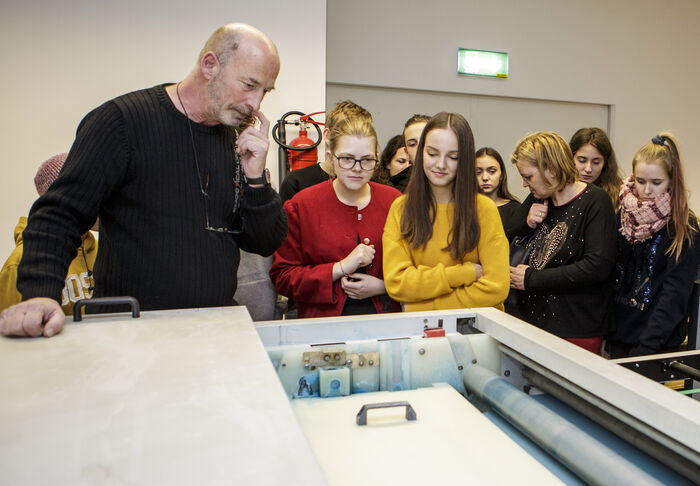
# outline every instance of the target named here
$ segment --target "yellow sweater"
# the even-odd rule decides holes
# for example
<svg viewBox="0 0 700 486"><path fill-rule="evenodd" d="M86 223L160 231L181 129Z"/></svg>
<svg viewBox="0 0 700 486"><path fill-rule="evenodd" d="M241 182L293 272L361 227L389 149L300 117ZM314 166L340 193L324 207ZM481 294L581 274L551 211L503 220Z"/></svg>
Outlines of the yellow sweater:
<svg viewBox="0 0 700 486"><path fill-rule="evenodd" d="M476 248L466 254L462 261L454 261L449 251L444 251L453 217L453 203L438 204L432 237L424 248L411 249L406 241L401 238L400 221L407 196L402 196L395 200L389 212L383 235L383 268L386 290L390 297L405 304L405 311L415 311L483 307L493 306L502 309L502 304L508 294L510 284L509 261L509 245L504 233L496 205L484 195L477 195L477 210L481 235ZM477 280L475 269L471 262L482 264L484 275Z"/></svg>
<svg viewBox="0 0 700 486"><path fill-rule="evenodd" d="M77 300L90 298L92 294L89 272L94 266L98 243L92 233L88 232L83 242L82 249L71 263L69 267L65 282L65 286L62 292L62 300L61 305L65 315L72 315L73 305ZM17 269L23 254L23 242L22 237L23 231L27 224L27 217L21 217L14 231L16 246L0 271L0 311L21 301L21 296L16 287L17 275ZM84 256L80 253L84 250Z"/></svg>

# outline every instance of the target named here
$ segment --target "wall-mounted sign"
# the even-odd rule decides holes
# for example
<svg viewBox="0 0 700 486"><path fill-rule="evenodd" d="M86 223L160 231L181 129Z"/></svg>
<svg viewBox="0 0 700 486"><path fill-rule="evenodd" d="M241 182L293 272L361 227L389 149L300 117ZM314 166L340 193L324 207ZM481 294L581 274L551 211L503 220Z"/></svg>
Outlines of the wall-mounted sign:
<svg viewBox="0 0 700 486"><path fill-rule="evenodd" d="M458 73L472 75L507 78L508 74L508 53L470 49L458 48Z"/></svg>

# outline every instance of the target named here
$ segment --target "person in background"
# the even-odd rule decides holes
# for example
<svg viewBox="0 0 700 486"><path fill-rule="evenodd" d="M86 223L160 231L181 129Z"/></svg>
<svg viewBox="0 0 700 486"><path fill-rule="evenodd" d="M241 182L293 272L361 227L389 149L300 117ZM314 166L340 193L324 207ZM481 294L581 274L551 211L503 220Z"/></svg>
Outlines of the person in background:
<svg viewBox="0 0 700 486"><path fill-rule="evenodd" d="M598 186L605 190L611 198L615 210L619 210L619 192L622 182L615 154L610 141L604 131L599 128L580 128L572 137L569 143L579 175L581 181Z"/></svg>
<svg viewBox="0 0 700 486"><path fill-rule="evenodd" d="M428 121L418 143L414 173L409 182L405 195L395 200L388 215L383 237L385 285L390 296L403 304L405 310L412 311L495 306L501 308L509 289L509 247L495 204L487 197L478 192L475 171L475 155L473 134L467 121L460 114L440 112Z"/></svg>
<svg viewBox="0 0 700 486"><path fill-rule="evenodd" d="M333 160L335 178L300 191L283 205L289 220L289 232L283 245L275 254L270 276L278 292L296 301L299 318L365 314L398 311L400 306L387 296L382 273L383 248L382 243L382 232L390 204L401 194L395 188L369 181L377 164L378 148L376 132L371 122L365 117L353 117L334 124L328 135L327 160Z"/></svg>
<svg viewBox="0 0 700 486"><path fill-rule="evenodd" d="M423 130L430 118L429 116L420 114L415 114L406 121L403 133L405 145L411 164L415 164L418 146Z"/></svg>
<svg viewBox="0 0 700 486"><path fill-rule="evenodd" d="M608 338L609 351L612 358L677 351L686 334L690 298L698 269L698 222L688 206L688 198L677 141L671 133L663 132L638 150L632 161L633 174L622 185L620 195L621 206L618 223L618 251L615 301L617 330Z"/></svg>
<svg viewBox="0 0 700 486"><path fill-rule="evenodd" d="M523 291L518 298L518 310L524 320L532 324L597 354L601 352L603 338L612 328L612 279L616 256L615 217L612 203L606 192L596 186L579 181L570 146L554 132L538 132L520 140L511 157L511 162L516 165L526 187L531 191L514 216L508 229L508 239L518 235L532 235L532 248L528 263L511 268L511 287Z"/></svg>
<svg viewBox="0 0 700 486"><path fill-rule="evenodd" d="M507 181L507 175L503 160L499 152L492 148L488 147L483 147L476 151L476 174L479 191L492 199L498 208L503 226L507 228L507 223L520 205L519 201L509 192Z"/></svg>
<svg viewBox="0 0 700 486"><path fill-rule="evenodd" d="M73 315L73 304L78 300L91 298L94 287L91 270L94 266L98 243L94 235L89 231L82 236L82 241L76 257L70 264L63 289L61 306L65 315ZM27 223L27 217L21 217L14 231L16 246L5 263L0 273L0 311L22 301L16 285L17 277L17 268L22 257L23 249L22 233ZM40 197L45 193L57 177L67 157L67 153L62 153L54 156L45 161L39 168L34 178L35 186Z"/></svg>
<svg viewBox="0 0 700 486"><path fill-rule="evenodd" d="M269 121L259 109L264 96L274 88L280 65L277 49L266 34L247 24L235 23L218 28L207 40L192 69L179 83L167 83L119 96L91 111L81 122L61 173L49 190L34 203L23 234L24 252L18 269L17 286L24 301L0 313L0 330L3 335L40 336L50 337L61 331L65 320L60 297L68 267L79 249L81 238L100 217L100 247L93 271L95 282L94 297L134 296L144 310L188 308L234 305L240 249L269 256L283 243L287 230L286 217L278 194L271 188L265 167L269 143ZM260 121L259 126L239 127L250 114Z"/></svg>
<svg viewBox="0 0 700 486"><path fill-rule="evenodd" d="M283 202L285 202L293 197L298 192L306 188L325 181L333 177L333 161L325 157L320 163L290 172L281 183L280 188L280 196ZM328 145L328 135L335 125L348 118L352 118L361 117L372 123L372 116L366 109L349 100L338 102L331 111L327 113L325 125L322 135L326 146Z"/></svg>
<svg viewBox="0 0 700 486"><path fill-rule="evenodd" d="M404 192L410 177L410 161L404 145L404 140L402 135L396 135L389 140L380 157L380 161L375 170L374 179L377 182L390 185L402 192Z"/></svg>

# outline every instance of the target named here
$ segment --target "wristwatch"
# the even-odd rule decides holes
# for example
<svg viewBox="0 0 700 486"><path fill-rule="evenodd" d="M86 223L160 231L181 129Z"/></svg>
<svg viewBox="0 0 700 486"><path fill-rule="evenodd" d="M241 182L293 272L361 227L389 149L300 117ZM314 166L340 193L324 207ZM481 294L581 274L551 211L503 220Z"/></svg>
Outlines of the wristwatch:
<svg viewBox="0 0 700 486"><path fill-rule="evenodd" d="M262 175L260 177L252 178L245 177L245 183L249 185L253 184L254 185L260 184L261 185L269 186L271 179L269 169L265 168Z"/></svg>

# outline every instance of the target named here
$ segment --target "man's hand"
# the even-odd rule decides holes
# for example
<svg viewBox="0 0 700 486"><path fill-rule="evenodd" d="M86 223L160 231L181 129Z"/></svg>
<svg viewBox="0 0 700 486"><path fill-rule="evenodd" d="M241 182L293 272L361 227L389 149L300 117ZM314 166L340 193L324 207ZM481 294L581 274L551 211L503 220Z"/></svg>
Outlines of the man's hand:
<svg viewBox="0 0 700 486"><path fill-rule="evenodd" d="M248 126L238 137L236 143L236 151L239 155L243 170L247 178L256 178L261 176L265 167L267 154L269 146L269 138L268 134L270 126L269 120L259 111L253 111L252 114L256 116L260 121L260 127Z"/></svg>
<svg viewBox="0 0 700 486"><path fill-rule="evenodd" d="M5 336L13 336L50 337L61 332L65 320L65 316L61 307L54 299L39 297L30 299L10 307L0 314L0 333Z"/></svg>

